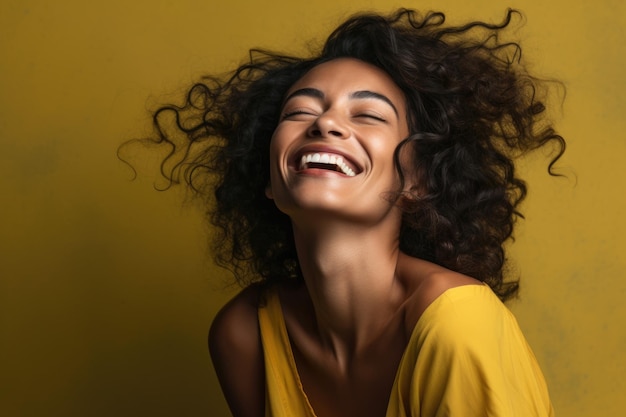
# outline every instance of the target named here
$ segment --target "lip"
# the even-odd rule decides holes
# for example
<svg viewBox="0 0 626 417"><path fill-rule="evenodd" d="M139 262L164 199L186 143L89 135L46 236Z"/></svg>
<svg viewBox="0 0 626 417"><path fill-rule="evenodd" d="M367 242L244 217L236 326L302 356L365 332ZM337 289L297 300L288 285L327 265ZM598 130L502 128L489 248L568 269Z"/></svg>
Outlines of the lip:
<svg viewBox="0 0 626 417"><path fill-rule="evenodd" d="M354 171L356 175L360 174L364 170L362 166L356 162L352 156L341 150L332 147L321 145L307 145L297 150L289 160L289 166L297 172L300 172L299 166L301 157L306 154L313 153L322 153L340 156L343 158L345 164L349 166ZM338 174L342 173L337 172Z"/></svg>

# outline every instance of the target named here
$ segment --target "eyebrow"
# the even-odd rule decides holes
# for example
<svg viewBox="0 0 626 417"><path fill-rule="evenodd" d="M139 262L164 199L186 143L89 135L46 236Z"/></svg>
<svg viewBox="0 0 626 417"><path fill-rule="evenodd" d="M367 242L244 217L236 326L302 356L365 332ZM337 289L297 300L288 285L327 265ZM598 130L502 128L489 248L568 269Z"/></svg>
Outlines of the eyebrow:
<svg viewBox="0 0 626 417"><path fill-rule="evenodd" d="M375 99L380 100L388 104L393 110L397 117L399 117L399 114L397 108L389 98L381 94L372 91L366 90L361 91L357 91L350 94L350 97L356 99Z"/></svg>
<svg viewBox="0 0 626 417"><path fill-rule="evenodd" d="M352 99L376 99L384 102L390 106L393 110L397 117L399 117L399 114L397 108L389 98L382 94L367 90L362 90L351 93L349 97ZM288 96L284 101L284 103L288 102L292 98L300 96L304 96L311 97L319 99L324 99L324 94L321 90L314 88L303 88L295 91Z"/></svg>
<svg viewBox="0 0 626 417"><path fill-rule="evenodd" d="M324 99L324 95L322 91L314 88L303 88L295 91L288 96L287 97L284 101L284 103L288 102L291 99L295 97L302 96L306 96L320 99Z"/></svg>

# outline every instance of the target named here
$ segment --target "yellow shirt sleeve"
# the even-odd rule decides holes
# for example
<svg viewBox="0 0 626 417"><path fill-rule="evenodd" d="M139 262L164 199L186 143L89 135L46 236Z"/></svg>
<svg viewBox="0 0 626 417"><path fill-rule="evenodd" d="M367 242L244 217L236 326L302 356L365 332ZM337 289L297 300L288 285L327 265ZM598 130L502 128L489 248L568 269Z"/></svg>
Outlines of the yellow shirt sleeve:
<svg viewBox="0 0 626 417"><path fill-rule="evenodd" d="M492 292L487 286L469 285L450 289L435 300L427 309L419 320L400 364L390 399L387 417L419 416L424 417L536 417L550 417L554 415L544 378L535 358L512 314Z"/></svg>

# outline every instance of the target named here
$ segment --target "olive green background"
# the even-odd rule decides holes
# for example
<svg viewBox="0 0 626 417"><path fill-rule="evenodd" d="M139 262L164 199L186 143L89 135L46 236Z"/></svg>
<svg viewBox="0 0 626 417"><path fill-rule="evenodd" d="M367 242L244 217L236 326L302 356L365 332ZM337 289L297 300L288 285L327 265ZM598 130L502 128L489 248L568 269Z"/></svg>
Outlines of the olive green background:
<svg viewBox="0 0 626 417"><path fill-rule="evenodd" d="M234 289L223 289L227 274L211 265L201 208L183 204L184 195L180 191L157 192L152 185L160 183L155 167L158 155L146 149L132 156L140 178L131 182L132 172L115 157L119 143L150 133L149 109L178 98L185 87L204 73L222 72L240 63L251 46L297 53L320 43L331 28L353 12L362 9L389 11L399 6L447 11L451 21L470 19L501 20L508 5L524 10L527 22L513 32L525 45L524 53L537 73L563 80L568 94L562 107L558 100L554 108L560 130L569 141L567 154L559 165L568 179L553 179L544 174L545 154L523 161L531 189L511 256L524 281L520 299L511 304L545 372L558 416L618 416L626 414L626 304L626 207L624 163L626 152L625 82L626 4L620 1L436 1L346 1L160 0L88 2L81 1L3 0L0 4L0 414L4 416L221 416L227 413L206 349L206 333L213 315Z"/></svg>

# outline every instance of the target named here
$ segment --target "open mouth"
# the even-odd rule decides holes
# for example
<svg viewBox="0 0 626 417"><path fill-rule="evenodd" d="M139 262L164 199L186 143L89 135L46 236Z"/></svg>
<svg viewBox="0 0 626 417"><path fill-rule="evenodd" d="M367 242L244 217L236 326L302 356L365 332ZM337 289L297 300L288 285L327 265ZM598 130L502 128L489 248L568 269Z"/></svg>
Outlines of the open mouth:
<svg viewBox="0 0 626 417"><path fill-rule="evenodd" d="M350 177L356 176L356 174L354 169L349 162L345 160L342 156L328 153L305 153L300 157L299 170L310 169L323 169L338 172Z"/></svg>

